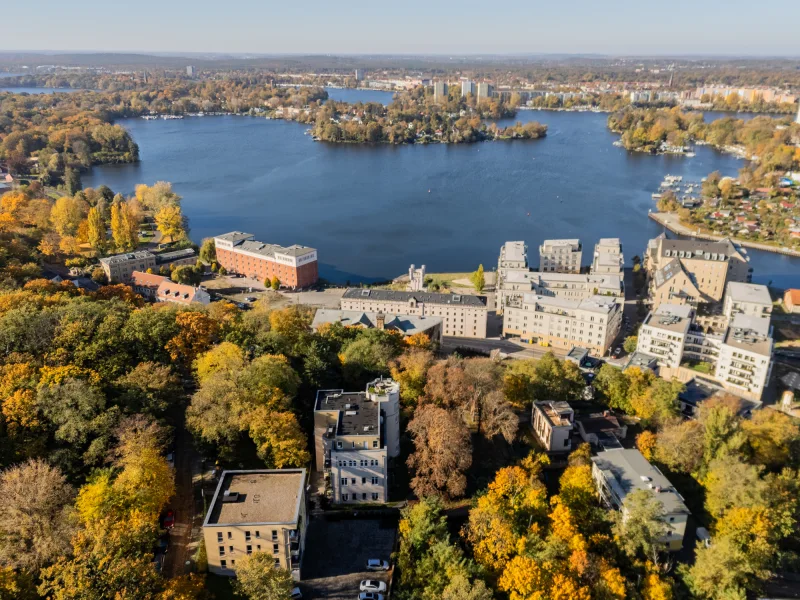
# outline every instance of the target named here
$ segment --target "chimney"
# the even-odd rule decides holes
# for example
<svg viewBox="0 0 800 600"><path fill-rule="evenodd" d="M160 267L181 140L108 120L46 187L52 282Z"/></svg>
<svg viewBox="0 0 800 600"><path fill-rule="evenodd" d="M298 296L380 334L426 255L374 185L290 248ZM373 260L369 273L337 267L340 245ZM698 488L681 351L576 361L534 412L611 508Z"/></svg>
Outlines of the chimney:
<svg viewBox="0 0 800 600"><path fill-rule="evenodd" d="M376 316L376 328L380 330L383 330L385 326L385 315L382 313L378 313Z"/></svg>

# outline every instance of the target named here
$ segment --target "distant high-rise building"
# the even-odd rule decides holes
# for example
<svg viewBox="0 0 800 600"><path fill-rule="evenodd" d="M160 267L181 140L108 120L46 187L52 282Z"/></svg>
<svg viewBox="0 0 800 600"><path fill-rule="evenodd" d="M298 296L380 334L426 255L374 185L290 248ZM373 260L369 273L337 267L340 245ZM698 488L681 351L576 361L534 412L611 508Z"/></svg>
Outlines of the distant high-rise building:
<svg viewBox="0 0 800 600"><path fill-rule="evenodd" d="M477 84L477 100L489 99L493 94L494 90L493 85L483 82Z"/></svg>
<svg viewBox="0 0 800 600"><path fill-rule="evenodd" d="M354 73L356 81L362 81L363 79L363 72L359 69L355 69Z"/></svg>
<svg viewBox="0 0 800 600"><path fill-rule="evenodd" d="M796 119L796 123L800 124L800 107L799 105L798 112ZM800 102L799 103L800 105Z"/></svg>
<svg viewBox="0 0 800 600"><path fill-rule="evenodd" d="M448 86L446 82L439 81L435 81L433 85L434 95L434 101L439 102L446 101L448 96Z"/></svg>
<svg viewBox="0 0 800 600"><path fill-rule="evenodd" d="M190 65L191 66L186 66L186 72L187 76L192 77L194 76L194 67Z"/></svg>
<svg viewBox="0 0 800 600"><path fill-rule="evenodd" d="M474 82L467 80L462 80L461 85L461 93L462 97L466 97L469 94L475 94L475 86Z"/></svg>

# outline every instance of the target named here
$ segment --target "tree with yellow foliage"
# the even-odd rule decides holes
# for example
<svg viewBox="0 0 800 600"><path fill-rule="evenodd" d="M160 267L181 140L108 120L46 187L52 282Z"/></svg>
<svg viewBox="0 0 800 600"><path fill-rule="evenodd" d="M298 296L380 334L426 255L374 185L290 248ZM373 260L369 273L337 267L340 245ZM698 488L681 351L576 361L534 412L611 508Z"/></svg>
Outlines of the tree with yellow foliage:
<svg viewBox="0 0 800 600"><path fill-rule="evenodd" d="M800 439L800 426L790 417L775 410L760 410L753 412L751 418L742 421L741 426L753 454L753 460L757 463L770 468L780 467L788 463L791 454Z"/></svg>
<svg viewBox="0 0 800 600"><path fill-rule="evenodd" d="M179 333L166 344L166 349L173 360L187 367L192 364L196 357L210 348L216 339L219 331L219 324L203 312L185 311L176 314L176 323L179 328Z"/></svg>
<svg viewBox="0 0 800 600"><path fill-rule="evenodd" d="M158 229L164 237L169 238L169 242L185 238L185 230L183 217L180 207L176 205L166 205L158 210L154 217L155 222Z"/></svg>
<svg viewBox="0 0 800 600"><path fill-rule="evenodd" d="M106 227L101 214L97 207L93 207L89 210L87 219L88 229L87 235L89 243L94 250L101 254L105 251L106 243Z"/></svg>
<svg viewBox="0 0 800 600"><path fill-rule="evenodd" d="M249 433L256 445L258 454L268 468L278 468L301 467L307 465L310 461L310 455L307 450L305 433L301 429L296 417L293 413L272 411L261 405L248 415Z"/></svg>
<svg viewBox="0 0 800 600"><path fill-rule="evenodd" d="M636 437L636 447L649 462L655 459L655 451L657 443L657 435L653 432L649 430L645 430Z"/></svg>
<svg viewBox="0 0 800 600"><path fill-rule="evenodd" d="M415 405L424 392L425 385L427 381L427 372L434 363L433 353L428 350L417 348L410 348L390 363L390 372L393 379L399 383L401 400L407 405L411 406Z"/></svg>
<svg viewBox="0 0 800 600"><path fill-rule="evenodd" d="M206 380L212 375L219 372L224 372L233 375L241 371L247 363L244 350L235 344L228 342L222 342L206 352L200 355L194 362L194 367L199 384Z"/></svg>

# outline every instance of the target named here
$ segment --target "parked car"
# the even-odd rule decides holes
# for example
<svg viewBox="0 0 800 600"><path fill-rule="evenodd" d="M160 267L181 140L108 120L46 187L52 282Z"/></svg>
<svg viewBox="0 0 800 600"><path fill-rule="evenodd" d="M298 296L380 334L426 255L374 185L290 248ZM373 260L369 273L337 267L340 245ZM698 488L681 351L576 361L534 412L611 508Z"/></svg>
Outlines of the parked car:
<svg viewBox="0 0 800 600"><path fill-rule="evenodd" d="M170 452L166 455L166 459L169 465L174 468L175 465L174 460L174 452Z"/></svg>
<svg viewBox="0 0 800 600"><path fill-rule="evenodd" d="M293 600L301 600L303 597L302 593L299 587L296 587L291 590L290 594L290 598Z"/></svg>
<svg viewBox="0 0 800 600"><path fill-rule="evenodd" d="M360 584L360 591L365 592L386 592L386 585L384 582L375 580L362 580Z"/></svg>
<svg viewBox="0 0 800 600"><path fill-rule="evenodd" d="M617 347L614 351L614 356L617 357L622 353L622 349L621 347Z"/></svg>
<svg viewBox="0 0 800 600"><path fill-rule="evenodd" d="M358 597L358 600L384 600L383 594L372 592L361 592Z"/></svg>
<svg viewBox="0 0 800 600"><path fill-rule="evenodd" d="M165 529L170 529L174 526L175 522L175 515L173 510L169 508L162 519L162 527Z"/></svg>
<svg viewBox="0 0 800 600"><path fill-rule="evenodd" d="M258 301L257 300L257 298L252 296L249 296L244 299L248 302L251 303Z"/></svg>
<svg viewBox="0 0 800 600"><path fill-rule="evenodd" d="M366 570L371 571L385 571L389 570L389 565L388 561L377 559L369 559L366 564Z"/></svg>

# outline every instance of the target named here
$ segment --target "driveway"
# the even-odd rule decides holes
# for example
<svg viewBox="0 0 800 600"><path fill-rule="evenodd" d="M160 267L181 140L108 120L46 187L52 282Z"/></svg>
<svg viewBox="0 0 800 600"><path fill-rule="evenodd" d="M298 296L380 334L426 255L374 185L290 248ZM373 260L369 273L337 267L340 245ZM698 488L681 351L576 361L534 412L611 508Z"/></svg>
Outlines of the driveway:
<svg viewBox="0 0 800 600"><path fill-rule="evenodd" d="M320 517L310 522L307 533L305 554L303 558L301 588L305 598L324 598L330 600L352 600L358 596L360 581L364 579L380 580L388 583L388 572L368 572L363 569L366 561L371 558L389 560L395 543L397 520L392 518L384 518L330 520Z"/></svg>

